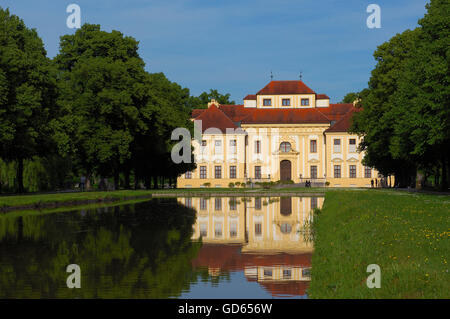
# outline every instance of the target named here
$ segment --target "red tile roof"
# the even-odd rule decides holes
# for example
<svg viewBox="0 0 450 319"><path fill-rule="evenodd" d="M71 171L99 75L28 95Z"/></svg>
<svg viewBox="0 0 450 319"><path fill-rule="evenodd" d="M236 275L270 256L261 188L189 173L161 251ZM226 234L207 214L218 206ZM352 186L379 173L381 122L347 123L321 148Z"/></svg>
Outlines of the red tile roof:
<svg viewBox="0 0 450 319"><path fill-rule="evenodd" d="M298 281L276 282L273 281L269 282L263 282L265 281L259 283L274 297L289 296L303 296L306 294L306 290L309 288L310 282L308 281Z"/></svg>
<svg viewBox="0 0 450 319"><path fill-rule="evenodd" d="M215 128L219 129L222 133L226 133L226 129L229 128L235 129L238 128L229 117L214 104L209 107L209 108L204 110L200 115L195 118L195 120L202 120L202 132L204 133L206 129L211 128Z"/></svg>
<svg viewBox="0 0 450 319"><path fill-rule="evenodd" d="M352 118L354 114L354 113L358 111L357 109L353 107L353 108L329 128L324 132L348 132L348 131L351 126L352 122Z"/></svg>
<svg viewBox="0 0 450 319"><path fill-rule="evenodd" d="M252 94L248 95L243 99L246 100L256 100L257 99L256 95L250 95Z"/></svg>
<svg viewBox="0 0 450 319"><path fill-rule="evenodd" d="M317 94L317 97L315 98L320 99L331 99L325 94Z"/></svg>
<svg viewBox="0 0 450 319"><path fill-rule="evenodd" d="M315 94L315 92L307 86L300 80L294 81L272 81L257 93L257 95L271 95L292 94Z"/></svg>
<svg viewBox="0 0 450 319"><path fill-rule="evenodd" d="M264 267L283 266L310 267L312 254L308 253L302 254L285 254L287 253L265 255L260 253L255 253L249 254L241 252L242 245L210 244L203 244L196 257L191 261L193 267L205 267L218 269L222 271L241 271L248 267L256 267L260 266ZM289 281L291 282L261 281L260 284L274 296L285 295L304 295L306 290L310 282ZM256 280L251 277L247 277L248 282Z"/></svg>
<svg viewBox="0 0 450 319"><path fill-rule="evenodd" d="M234 123L240 122L244 119L250 114L251 110L247 108L246 108L242 105L220 105L220 110L222 110Z"/></svg>
<svg viewBox="0 0 450 319"><path fill-rule="evenodd" d="M349 104L332 104L328 107L312 108L291 108L287 109L271 108L246 108L242 105L220 105L218 108L215 104L206 109L197 109L192 111L192 117L197 120L202 120L202 126L204 132L207 128L215 127L225 133L227 128L236 128L243 124L323 124L332 122L336 122L333 126L326 131L344 130L348 126L341 122L337 125L340 120L348 117L347 114L354 109L353 104Z"/></svg>
<svg viewBox="0 0 450 319"><path fill-rule="evenodd" d="M311 123L309 124L318 123L329 123L330 121L325 115L319 112L316 108L299 109L295 109L253 109L250 111L248 116L244 118L241 122L247 124L302 124Z"/></svg>
<svg viewBox="0 0 450 319"><path fill-rule="evenodd" d="M323 107L317 108L317 110L327 117L330 121L336 121L346 114L353 108L353 103L348 103L350 104L330 104L329 107Z"/></svg>
<svg viewBox="0 0 450 319"><path fill-rule="evenodd" d="M194 118L198 117L202 112L206 110L207 109L194 109L192 112L191 117Z"/></svg>

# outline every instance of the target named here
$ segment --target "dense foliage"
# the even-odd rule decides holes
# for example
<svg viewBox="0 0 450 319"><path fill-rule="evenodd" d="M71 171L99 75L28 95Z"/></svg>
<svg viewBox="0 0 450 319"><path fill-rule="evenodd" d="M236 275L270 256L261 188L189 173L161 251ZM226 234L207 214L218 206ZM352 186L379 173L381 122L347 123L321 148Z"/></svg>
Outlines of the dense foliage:
<svg viewBox="0 0 450 319"><path fill-rule="evenodd" d="M366 152L365 164L376 168L385 175L395 174L397 186L414 186L418 169L425 177L433 175L443 190L448 188L450 165L450 108L449 83L450 47L450 2L441 0L431 0L427 6L428 12L419 22L419 27L414 30L408 30L395 36L387 42L379 46L374 54L377 64L372 73L368 88L359 93L361 110L354 118L352 130L364 136L364 140L360 148Z"/></svg>
<svg viewBox="0 0 450 319"><path fill-rule="evenodd" d="M53 190L71 188L80 182L80 176L87 176L87 186L102 188L159 187L165 183L174 184L177 176L194 168L194 164L174 164L169 154L176 141L170 141L171 133L177 127L193 128L189 117L193 108L206 106L211 98L230 105L229 94L223 95L215 90L203 93L198 97L191 96L188 89L168 80L163 73L149 73L144 69L145 64L138 54L139 43L134 38L125 36L118 31L107 32L101 30L99 25L85 24L73 34L60 37L60 53L52 60L47 58L42 41L35 30L27 28L21 19L0 7L0 192Z"/></svg>
<svg viewBox="0 0 450 319"><path fill-rule="evenodd" d="M52 142L49 138L51 133L48 123L54 113L56 94L56 80L52 67L51 61L47 58L43 43L35 30L26 28L24 22L14 15L10 15L9 11L0 9L0 158L9 161L17 161L17 189L20 193L24 190L23 183L24 160L29 159L37 155L43 155L50 149Z"/></svg>

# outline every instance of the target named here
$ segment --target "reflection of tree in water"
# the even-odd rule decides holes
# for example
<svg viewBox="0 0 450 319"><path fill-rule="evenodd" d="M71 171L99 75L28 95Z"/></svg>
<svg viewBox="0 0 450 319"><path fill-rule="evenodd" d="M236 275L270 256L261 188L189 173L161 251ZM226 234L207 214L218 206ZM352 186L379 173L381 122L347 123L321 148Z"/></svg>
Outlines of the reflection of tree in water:
<svg viewBox="0 0 450 319"><path fill-rule="evenodd" d="M0 297L5 298L136 298L163 298L179 296L182 291L188 289L191 282L204 277L203 272L193 273L190 261L197 255L200 244L191 242L192 226L195 221L195 211L178 204L175 200L153 200L149 202L132 205L117 206L106 211L102 208L85 212L74 212L36 216L12 217L0 216ZM69 274L65 272L66 266L73 263L81 266L81 289L67 289L66 280Z"/></svg>

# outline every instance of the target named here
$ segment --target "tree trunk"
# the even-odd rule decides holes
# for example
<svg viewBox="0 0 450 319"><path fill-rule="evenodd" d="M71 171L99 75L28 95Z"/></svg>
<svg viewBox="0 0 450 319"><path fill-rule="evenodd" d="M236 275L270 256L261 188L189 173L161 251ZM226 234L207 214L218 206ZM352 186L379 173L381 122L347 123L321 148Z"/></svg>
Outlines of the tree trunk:
<svg viewBox="0 0 450 319"><path fill-rule="evenodd" d="M442 156L442 178L441 189L442 191L446 191L448 188L447 172L447 168L446 157L445 152Z"/></svg>
<svg viewBox="0 0 450 319"><path fill-rule="evenodd" d="M120 170L116 169L114 171L114 190L118 190L119 188L120 178L119 171Z"/></svg>
<svg viewBox="0 0 450 319"><path fill-rule="evenodd" d="M17 172L17 177L18 193L22 193L24 192L23 179L24 164L24 160L21 158L22 159L18 159Z"/></svg>
<svg viewBox="0 0 450 319"><path fill-rule="evenodd" d="M130 189L130 169L126 168L128 169L125 169L124 176L124 188L126 189Z"/></svg>
<svg viewBox="0 0 450 319"><path fill-rule="evenodd" d="M435 187L436 189L439 187L440 173L440 169L438 165L436 168L435 177L434 189Z"/></svg>

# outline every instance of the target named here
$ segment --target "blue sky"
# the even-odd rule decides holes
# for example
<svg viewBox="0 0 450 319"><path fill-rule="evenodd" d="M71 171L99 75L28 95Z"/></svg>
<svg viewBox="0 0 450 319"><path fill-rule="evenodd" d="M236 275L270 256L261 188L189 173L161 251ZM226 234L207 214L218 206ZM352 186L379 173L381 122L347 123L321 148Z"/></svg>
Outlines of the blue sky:
<svg viewBox="0 0 450 319"><path fill-rule="evenodd" d="M229 93L237 103L242 103L243 96L255 93L270 81L270 71L274 72L274 80L296 80L302 69L304 82L318 93L327 93L333 102L339 102L346 93L365 88L375 63L373 53L376 47L403 30L416 28L418 19L425 14L426 0L222 0L70 0L0 0L0 7L9 7L11 12L21 17L29 27L35 28L43 39L49 56L53 58L58 52L60 36L75 31L66 27L66 7L73 2L81 7L82 23L100 24L104 30L118 30L140 41L140 53L149 72L164 72L169 79L189 88L194 96L213 88L223 93ZM381 29L369 29L366 25L367 14L366 9L371 2L381 6Z"/></svg>

